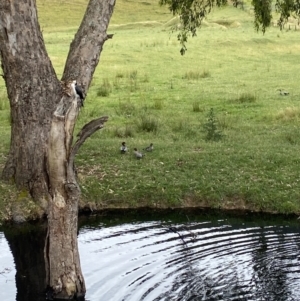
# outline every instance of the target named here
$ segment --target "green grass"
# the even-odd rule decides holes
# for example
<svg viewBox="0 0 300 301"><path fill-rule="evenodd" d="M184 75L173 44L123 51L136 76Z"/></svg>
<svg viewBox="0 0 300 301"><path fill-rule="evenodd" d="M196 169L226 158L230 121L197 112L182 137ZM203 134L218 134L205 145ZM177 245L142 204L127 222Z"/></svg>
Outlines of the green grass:
<svg viewBox="0 0 300 301"><path fill-rule="evenodd" d="M176 33L171 33L171 27L176 21L166 8L159 7L156 1L122 1L118 0L108 32L115 36L106 43L83 109L78 120L77 130L95 116L108 115L109 119L104 129L98 132L88 139L80 151L76 160L82 193L81 205L93 208L139 206L167 207L178 206L210 206L216 208L242 208L285 213L300 212L299 192L300 102L298 63L300 47L298 30L281 31L276 27L271 27L265 35L254 32L253 17L247 5L244 10L229 7L214 9L195 38L190 38L185 56L180 56ZM51 13L45 1L39 0L40 21L48 51L58 75L61 76L69 45L80 22L86 1L65 2L53 1ZM9 108L0 97L0 124L3 142L0 147L0 165L3 166L9 146ZM223 137L219 142L206 141L203 129L211 108ZM152 142L155 149L141 160L136 160L132 153L134 146L141 150ZM119 153L120 143L125 140L130 152L124 156ZM287 89L291 93L287 97L279 95L278 88ZM5 94L4 81L0 77L0 96ZM0 192L6 192L5 186L0 186Z"/></svg>

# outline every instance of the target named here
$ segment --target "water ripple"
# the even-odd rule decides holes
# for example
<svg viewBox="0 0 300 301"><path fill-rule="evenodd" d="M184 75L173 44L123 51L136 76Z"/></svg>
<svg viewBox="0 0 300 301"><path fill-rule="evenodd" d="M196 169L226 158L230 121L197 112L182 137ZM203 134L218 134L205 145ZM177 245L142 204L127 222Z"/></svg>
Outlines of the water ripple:
<svg viewBox="0 0 300 301"><path fill-rule="evenodd" d="M100 224L98 229L83 228L80 232L79 239L79 244L82 266L86 281L88 294L87 299L91 301L105 300L114 301L201 301L231 300L260 301L291 301L300 299L300 281L299 252L300 244L299 229L282 226L259 226L231 225L227 220L219 220L217 224L208 222L179 224L170 224L159 222L134 223L111 226Z"/></svg>

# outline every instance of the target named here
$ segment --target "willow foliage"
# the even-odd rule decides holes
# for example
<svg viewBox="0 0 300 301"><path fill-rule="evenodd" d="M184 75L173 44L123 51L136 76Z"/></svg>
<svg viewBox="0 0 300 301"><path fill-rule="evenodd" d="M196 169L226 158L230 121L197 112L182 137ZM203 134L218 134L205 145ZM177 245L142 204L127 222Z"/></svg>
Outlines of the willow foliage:
<svg viewBox="0 0 300 301"><path fill-rule="evenodd" d="M179 15L180 21L180 25L179 32L177 37L181 46L180 52L183 55L187 49L186 44L189 36L195 36L198 28L200 28L203 20L211 11L214 6L220 6L228 4L230 2L236 7L244 1L240 0L231 0L233 1L225 0L159 0L160 5L166 5L174 15ZM272 10L275 9L281 15L278 21L278 25L282 28L287 19L291 16L299 18L300 14L300 0L250 0L254 10L254 26L256 30L260 30L265 34L266 28L270 26L272 18Z"/></svg>
<svg viewBox="0 0 300 301"><path fill-rule="evenodd" d="M283 25L287 20L290 16L292 16L299 19L300 15L300 0L277 0L275 6L276 11L280 13L280 17L278 21L278 24L282 30Z"/></svg>
<svg viewBox="0 0 300 301"><path fill-rule="evenodd" d="M267 27L270 26L272 18L272 0L252 0L252 6L253 4L255 18L254 19L254 25L257 31L261 29L264 34L265 32Z"/></svg>
<svg viewBox="0 0 300 301"><path fill-rule="evenodd" d="M203 20L211 11L214 6L219 6L227 4L227 0L160 0L160 5L167 5L172 13L175 15L179 15L180 19L181 26L179 33L177 37L182 47L180 51L182 55L184 54L187 49L186 47L186 43L189 35L195 36L198 28L200 27Z"/></svg>

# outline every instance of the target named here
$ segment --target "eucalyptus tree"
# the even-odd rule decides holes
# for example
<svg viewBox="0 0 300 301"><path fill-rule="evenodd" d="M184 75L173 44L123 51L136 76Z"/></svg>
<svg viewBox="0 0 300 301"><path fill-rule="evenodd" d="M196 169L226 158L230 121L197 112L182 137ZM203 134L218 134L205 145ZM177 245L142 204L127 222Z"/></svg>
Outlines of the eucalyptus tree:
<svg viewBox="0 0 300 301"><path fill-rule="evenodd" d="M66 299L85 295L85 284L80 265L77 243L77 220L80 191L74 172L74 158L79 148L88 137L103 126L107 119L106 115L91 121L79 132L77 141L73 144L73 131L83 101L76 93L74 80L81 84L86 94L99 59L104 43L111 36L107 34L107 29L115 4L115 0L90 0L80 26L71 44L62 78L58 79L47 52L38 20L36 0L0 0L0 49L1 65L11 109L11 145L3 173L3 178L14 182L20 194L13 207L13 216L16 221L22 221L26 218L21 210L29 199L35 202L41 213L47 214L48 228L44 251L46 270L46 284L51 290L55 298Z"/></svg>
<svg viewBox="0 0 300 301"><path fill-rule="evenodd" d="M26 217L21 209L29 200L35 202L41 214L46 214L48 222L48 228L44 251L46 274L45 284L51 289L54 298L67 299L84 296L86 289L80 265L77 242L77 220L80 191L74 172L74 158L79 148L90 135L102 128L108 117L104 116L94 120L85 125L79 133L77 141L73 144L73 131L83 101L76 93L74 81L78 82L83 88L83 93L87 93L105 41L111 37L106 33L115 5L115 0L89 0L84 17L70 47L62 78L58 79L47 52L38 20L36 0L0 0L0 55L2 68L11 110L11 145L3 173L3 178L14 183L19 192L19 196L13 206L13 216L16 221L23 221ZM188 35L195 35L202 21L214 6L226 5L227 0L159 0L161 5L167 5L174 14L179 15L182 26L178 38L182 46L181 54L185 52ZM264 31L271 21L272 0L253 0L256 28ZM299 15L300 0L277 0L274 6L281 15L279 21L280 25L293 13ZM239 0L234 0L230 2L236 5Z"/></svg>

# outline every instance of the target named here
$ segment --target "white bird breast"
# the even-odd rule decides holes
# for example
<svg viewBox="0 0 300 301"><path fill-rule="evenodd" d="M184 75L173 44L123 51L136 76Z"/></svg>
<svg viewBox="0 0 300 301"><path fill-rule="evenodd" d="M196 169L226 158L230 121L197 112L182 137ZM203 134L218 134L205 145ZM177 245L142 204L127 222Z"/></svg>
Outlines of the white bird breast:
<svg viewBox="0 0 300 301"><path fill-rule="evenodd" d="M74 96L77 96L76 87L75 89L76 81L73 81L71 84L72 89Z"/></svg>

